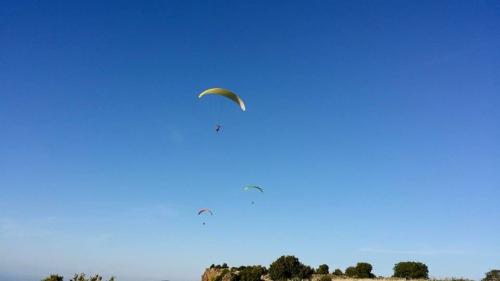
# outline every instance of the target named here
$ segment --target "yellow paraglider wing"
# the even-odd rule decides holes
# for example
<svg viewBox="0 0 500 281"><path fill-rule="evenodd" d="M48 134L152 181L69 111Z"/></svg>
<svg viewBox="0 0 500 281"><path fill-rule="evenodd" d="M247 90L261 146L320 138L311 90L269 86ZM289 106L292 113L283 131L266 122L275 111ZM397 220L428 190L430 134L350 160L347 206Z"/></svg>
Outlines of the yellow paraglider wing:
<svg viewBox="0 0 500 281"><path fill-rule="evenodd" d="M242 111L246 111L246 107L245 104L241 98L237 95L231 91L226 89L220 88L211 88L204 91L200 94L199 94L198 98L201 98L206 95L213 94L223 96L230 99L237 104L238 104Z"/></svg>

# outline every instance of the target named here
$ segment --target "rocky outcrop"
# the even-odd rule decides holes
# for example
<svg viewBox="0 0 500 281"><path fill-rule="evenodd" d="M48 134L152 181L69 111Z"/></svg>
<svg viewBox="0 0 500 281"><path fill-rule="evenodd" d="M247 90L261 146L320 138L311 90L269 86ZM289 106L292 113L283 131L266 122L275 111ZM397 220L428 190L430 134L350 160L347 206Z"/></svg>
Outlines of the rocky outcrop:
<svg viewBox="0 0 500 281"><path fill-rule="evenodd" d="M214 281L218 279L223 273L224 269L216 268L209 268L207 269L206 269L202 276L202 281ZM227 272L227 269L226 270Z"/></svg>

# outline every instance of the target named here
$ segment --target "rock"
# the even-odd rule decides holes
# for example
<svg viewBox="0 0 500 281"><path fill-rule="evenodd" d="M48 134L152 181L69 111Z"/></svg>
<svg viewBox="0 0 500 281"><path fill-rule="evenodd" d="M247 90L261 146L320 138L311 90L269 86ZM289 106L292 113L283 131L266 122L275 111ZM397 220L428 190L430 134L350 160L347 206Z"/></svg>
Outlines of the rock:
<svg viewBox="0 0 500 281"><path fill-rule="evenodd" d="M207 269L206 269L202 276L202 281L214 281L221 275L222 275L224 269L213 268L209 268Z"/></svg>

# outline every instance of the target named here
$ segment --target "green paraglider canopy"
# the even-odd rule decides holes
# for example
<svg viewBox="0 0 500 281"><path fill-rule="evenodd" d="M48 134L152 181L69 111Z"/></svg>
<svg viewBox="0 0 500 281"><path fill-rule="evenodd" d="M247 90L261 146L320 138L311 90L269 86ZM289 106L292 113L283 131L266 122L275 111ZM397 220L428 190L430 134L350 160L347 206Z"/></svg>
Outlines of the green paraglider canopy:
<svg viewBox="0 0 500 281"><path fill-rule="evenodd" d="M210 209L206 208L202 208L204 209L200 209L198 212L198 216L199 215L206 212L207 213L211 215L213 215L213 213Z"/></svg>
<svg viewBox="0 0 500 281"><path fill-rule="evenodd" d="M244 191L257 190L263 193L264 191L261 187L253 185L248 185L250 186L246 186L244 189Z"/></svg>
<svg viewBox="0 0 500 281"><path fill-rule="evenodd" d="M207 95L217 95L222 96L228 98L234 102L239 106L242 111L246 111L246 108L245 104L241 98L237 95L231 91L226 89L220 88L211 88L204 91L198 95L198 98L201 98Z"/></svg>

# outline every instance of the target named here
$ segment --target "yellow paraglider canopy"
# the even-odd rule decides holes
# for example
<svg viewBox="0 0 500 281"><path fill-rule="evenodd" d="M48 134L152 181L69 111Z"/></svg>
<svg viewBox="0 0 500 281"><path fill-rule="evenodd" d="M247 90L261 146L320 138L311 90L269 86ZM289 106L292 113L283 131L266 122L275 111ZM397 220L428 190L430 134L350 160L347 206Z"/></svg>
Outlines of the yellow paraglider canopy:
<svg viewBox="0 0 500 281"><path fill-rule="evenodd" d="M203 96L211 94L220 95L230 99L237 104L238 104L242 111L246 111L246 107L245 104L241 98L237 95L231 91L226 89L220 88L211 88L206 90L199 94L198 98L202 98Z"/></svg>

